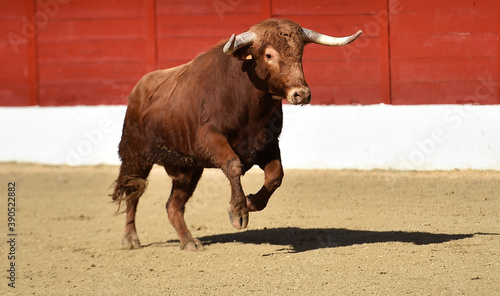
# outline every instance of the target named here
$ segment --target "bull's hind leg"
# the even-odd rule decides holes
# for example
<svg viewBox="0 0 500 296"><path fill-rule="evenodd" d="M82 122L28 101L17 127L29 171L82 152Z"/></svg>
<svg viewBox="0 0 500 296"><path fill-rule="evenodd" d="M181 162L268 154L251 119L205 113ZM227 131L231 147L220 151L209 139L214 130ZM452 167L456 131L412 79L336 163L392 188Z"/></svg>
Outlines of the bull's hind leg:
<svg viewBox="0 0 500 296"><path fill-rule="evenodd" d="M123 201L126 205L126 223L122 241L122 245L124 249L135 249L141 247L140 241L138 237L135 225L135 218L138 202L140 197L144 192L147 186L147 178L152 168L152 164L147 164L130 166L129 164L124 161L121 166L115 189L112 195L112 199L119 204L118 212Z"/></svg>
<svg viewBox="0 0 500 296"><path fill-rule="evenodd" d="M165 167L168 174L172 179L172 187L171 194L168 201L167 200L166 208L169 220L175 229L179 237L181 250L202 250L203 246L201 242L192 236L186 224L184 219L185 205L186 203L192 195L203 172L203 168L177 168Z"/></svg>

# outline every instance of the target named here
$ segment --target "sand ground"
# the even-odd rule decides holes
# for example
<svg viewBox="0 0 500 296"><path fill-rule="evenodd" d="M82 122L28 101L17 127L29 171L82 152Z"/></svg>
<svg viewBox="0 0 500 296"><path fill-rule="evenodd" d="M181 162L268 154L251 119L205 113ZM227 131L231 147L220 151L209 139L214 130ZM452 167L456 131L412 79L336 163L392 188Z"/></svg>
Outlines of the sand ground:
<svg viewBox="0 0 500 296"><path fill-rule="evenodd" d="M206 246L203 252L180 251L177 237L166 216L165 203L170 192L170 181L161 167L155 167L151 174L148 189L140 201L136 225L143 247L137 250L122 250L120 244L125 215L115 215L116 206L110 202L111 185L117 176L118 166L60 167L26 164L0 163L0 174L2 198L0 232L2 239L0 250L2 276L0 294L6 295L334 295L500 295L500 172L477 171L427 172L286 170L284 181L263 211L250 214L249 229L237 232L229 223L227 214L230 192L229 183L220 171L206 170L193 197L187 205L186 220L192 231ZM8 287L8 270L7 182L16 182L16 289ZM263 173L251 170L242 180L246 193L256 192L263 183Z"/></svg>

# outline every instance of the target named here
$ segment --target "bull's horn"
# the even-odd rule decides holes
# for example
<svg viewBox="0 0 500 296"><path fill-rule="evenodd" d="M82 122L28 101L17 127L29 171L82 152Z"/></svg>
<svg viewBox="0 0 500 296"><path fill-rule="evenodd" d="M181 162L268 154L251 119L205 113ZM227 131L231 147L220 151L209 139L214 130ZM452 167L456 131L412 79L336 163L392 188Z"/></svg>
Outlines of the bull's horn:
<svg viewBox="0 0 500 296"><path fill-rule="evenodd" d="M256 34L250 31L247 31L236 36L233 34L230 39L225 45L223 49L223 52L229 55L233 54L234 52L243 47L252 44L256 39Z"/></svg>
<svg viewBox="0 0 500 296"><path fill-rule="evenodd" d="M309 29L302 28L302 33L304 41L309 42L315 43L328 46L343 46L348 44L352 42L358 38L362 34L362 30L360 30L356 33L350 36L346 37L333 37L319 33Z"/></svg>

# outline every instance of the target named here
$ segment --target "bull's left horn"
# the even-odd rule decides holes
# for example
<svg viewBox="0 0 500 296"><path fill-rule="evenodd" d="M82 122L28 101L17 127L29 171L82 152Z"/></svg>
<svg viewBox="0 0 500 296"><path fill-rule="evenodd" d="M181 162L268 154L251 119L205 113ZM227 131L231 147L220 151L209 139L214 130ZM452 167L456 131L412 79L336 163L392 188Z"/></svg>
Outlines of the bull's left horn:
<svg viewBox="0 0 500 296"><path fill-rule="evenodd" d="M348 44L352 42L358 38L362 34L362 30L360 30L356 33L350 36L346 37L333 37L319 33L309 29L303 28L302 29L303 40L306 42L310 42L328 46L343 46Z"/></svg>
<svg viewBox="0 0 500 296"><path fill-rule="evenodd" d="M256 34L250 31L247 31L236 36L233 34L230 39L225 45L222 51L228 55L230 55L234 53L234 52L243 47L252 44L256 39Z"/></svg>

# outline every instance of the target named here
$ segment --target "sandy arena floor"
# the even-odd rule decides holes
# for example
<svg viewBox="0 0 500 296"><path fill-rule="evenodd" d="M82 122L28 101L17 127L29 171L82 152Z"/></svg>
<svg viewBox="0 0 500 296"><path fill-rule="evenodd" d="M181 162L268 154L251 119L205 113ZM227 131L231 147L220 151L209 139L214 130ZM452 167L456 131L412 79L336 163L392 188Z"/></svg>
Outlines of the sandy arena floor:
<svg viewBox="0 0 500 296"><path fill-rule="evenodd" d="M138 233L144 247L138 250L122 250L120 244L125 217L115 215L116 206L110 202L111 185L117 176L118 166L78 167L58 167L5 163L0 165L1 193L4 197L0 209L0 233L1 295L50 295L406 295L500 295L500 172L457 171L449 172L325 171L285 170L284 182L263 211L250 214L249 229L237 232L229 223L227 214L230 192L229 183L219 170L206 170L193 197L187 205L186 220L192 231L205 245L205 252L181 252L176 235L166 216L165 203L170 192L170 181L161 167L155 167L151 173L149 187L139 204L137 220ZM8 270L7 182L16 182L16 289L8 288ZM263 174L257 170L248 173L243 179L246 194L256 192L263 183Z"/></svg>

